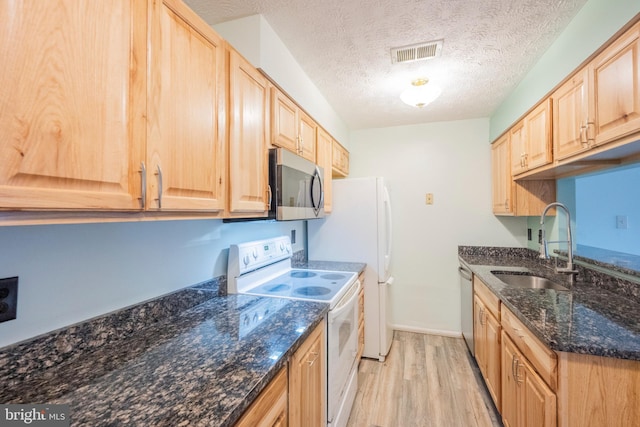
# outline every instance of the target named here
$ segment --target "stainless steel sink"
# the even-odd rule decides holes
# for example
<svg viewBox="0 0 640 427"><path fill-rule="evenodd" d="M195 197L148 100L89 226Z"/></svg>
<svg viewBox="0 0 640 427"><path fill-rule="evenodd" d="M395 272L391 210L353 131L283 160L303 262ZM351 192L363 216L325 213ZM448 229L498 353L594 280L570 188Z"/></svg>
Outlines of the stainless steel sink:
<svg viewBox="0 0 640 427"><path fill-rule="evenodd" d="M508 286L520 288L539 289L551 289L559 291L568 291L567 288L543 277L537 276L527 273L522 273L499 271L492 271L492 274Z"/></svg>

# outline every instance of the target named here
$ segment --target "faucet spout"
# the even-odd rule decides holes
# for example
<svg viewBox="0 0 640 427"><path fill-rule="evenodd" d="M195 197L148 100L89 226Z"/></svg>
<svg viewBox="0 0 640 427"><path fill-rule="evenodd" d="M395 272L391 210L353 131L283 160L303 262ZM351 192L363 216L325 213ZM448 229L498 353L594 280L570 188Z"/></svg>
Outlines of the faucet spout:
<svg viewBox="0 0 640 427"><path fill-rule="evenodd" d="M564 204L558 202L554 202L547 205L542 212L540 220L541 230L540 254L540 258L549 259L548 248L548 242L545 236L545 230L544 226L545 222L545 217L548 211L554 207L559 208L565 212L567 219L567 238L566 242L568 245L568 260L565 268L556 268L556 273L566 273L571 274L571 283L575 279L575 275L578 271L574 269L573 254L573 247L571 225L571 217L570 212Z"/></svg>

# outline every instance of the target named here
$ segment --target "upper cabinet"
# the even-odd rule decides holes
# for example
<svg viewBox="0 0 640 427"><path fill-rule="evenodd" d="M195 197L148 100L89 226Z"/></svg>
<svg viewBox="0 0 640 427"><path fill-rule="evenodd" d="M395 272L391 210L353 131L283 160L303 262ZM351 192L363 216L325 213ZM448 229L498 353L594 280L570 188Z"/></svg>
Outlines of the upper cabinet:
<svg viewBox="0 0 640 427"><path fill-rule="evenodd" d="M316 132L317 124L288 97L275 87L271 87L271 118L272 136L271 141L272 145L284 148L301 156L311 161L315 162L316 152Z"/></svg>
<svg viewBox="0 0 640 427"><path fill-rule="evenodd" d="M317 131L316 162L323 170L324 207L325 213L330 213L332 210L332 177L331 173L332 167L332 137L323 129L318 126Z"/></svg>
<svg viewBox="0 0 640 427"><path fill-rule="evenodd" d="M349 153L341 144L334 140L332 146L332 154L333 176L336 177L344 177L348 176L349 172Z"/></svg>
<svg viewBox="0 0 640 427"><path fill-rule="evenodd" d="M511 171L514 176L532 169L551 163L553 159L552 146L551 117L551 101L548 99L541 103L510 130L511 146Z"/></svg>
<svg viewBox="0 0 640 427"><path fill-rule="evenodd" d="M269 81L245 59L229 46L229 98L228 113L229 191L228 216L244 217L267 216L271 195L268 182L268 134L269 106Z"/></svg>
<svg viewBox="0 0 640 427"><path fill-rule="evenodd" d="M224 116L224 51L223 40L203 21L180 0L154 0L152 12L148 110L147 154L147 209L187 211L223 211L225 202L224 123L220 124L218 118Z"/></svg>
<svg viewBox="0 0 640 427"><path fill-rule="evenodd" d="M589 145L587 133L588 117L588 70L585 68L575 74L554 92L551 96L553 104L553 131L554 157L558 161L588 149Z"/></svg>
<svg viewBox="0 0 640 427"><path fill-rule="evenodd" d="M513 202L512 191L513 183L510 171L510 166L509 162L511 158L510 153L509 134L505 134L493 143L491 149L492 173L492 190L493 214L512 214L513 210L512 206Z"/></svg>
<svg viewBox="0 0 640 427"><path fill-rule="evenodd" d="M640 129L640 21L626 32L594 59L589 66L589 72L591 80L590 95L590 105L593 113L590 113L592 132L592 140L594 145L600 145L636 132Z"/></svg>
<svg viewBox="0 0 640 427"><path fill-rule="evenodd" d="M133 210L141 208L142 188L141 166L145 159L146 57L147 10L144 2L127 0L76 2L49 0L25 2L0 2L0 49L3 61L0 79L0 208L15 209Z"/></svg>

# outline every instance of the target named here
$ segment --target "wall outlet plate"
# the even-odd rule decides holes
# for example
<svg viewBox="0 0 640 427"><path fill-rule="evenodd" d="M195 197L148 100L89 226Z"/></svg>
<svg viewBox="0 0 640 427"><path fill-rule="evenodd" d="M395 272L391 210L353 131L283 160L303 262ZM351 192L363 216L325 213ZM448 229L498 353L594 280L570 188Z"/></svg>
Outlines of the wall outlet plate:
<svg viewBox="0 0 640 427"><path fill-rule="evenodd" d="M16 319L17 311L18 283L18 277L0 279L0 322Z"/></svg>

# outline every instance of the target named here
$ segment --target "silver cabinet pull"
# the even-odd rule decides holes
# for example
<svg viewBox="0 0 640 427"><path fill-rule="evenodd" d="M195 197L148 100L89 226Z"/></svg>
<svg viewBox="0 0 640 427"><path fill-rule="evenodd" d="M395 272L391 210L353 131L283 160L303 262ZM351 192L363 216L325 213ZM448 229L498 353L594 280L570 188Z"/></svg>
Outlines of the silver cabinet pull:
<svg viewBox="0 0 640 427"><path fill-rule="evenodd" d="M267 210L269 210L271 209L272 199L272 190L270 185L267 185L268 197Z"/></svg>
<svg viewBox="0 0 640 427"><path fill-rule="evenodd" d="M157 170L155 174L157 176L158 182L158 199L157 197L158 204L158 208L161 209L162 207L163 182L163 180L162 171L160 165L157 165Z"/></svg>
<svg viewBox="0 0 640 427"><path fill-rule="evenodd" d="M309 360L308 358L307 362L309 366L312 366L318 358L319 354L319 352L317 352L311 351L310 353L313 357L314 355L313 359Z"/></svg>
<svg viewBox="0 0 640 427"><path fill-rule="evenodd" d="M141 208L145 210L146 204L146 167L144 162L141 162L140 169L138 172L141 174L141 195L139 199L141 203Z"/></svg>

